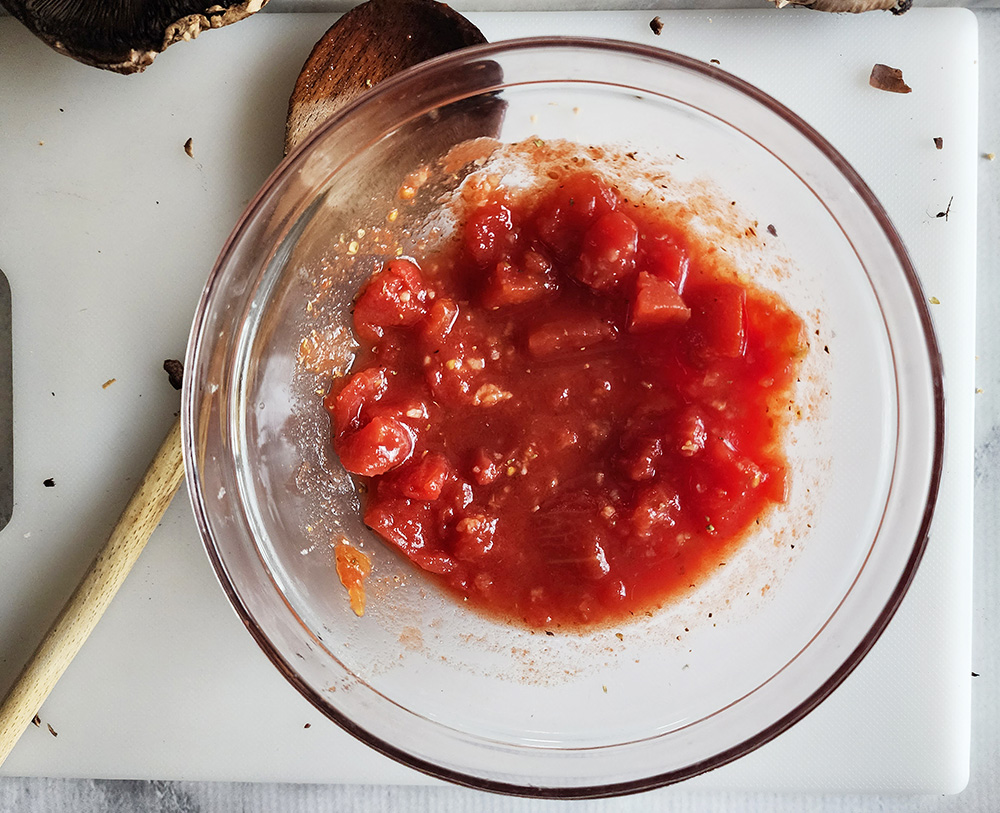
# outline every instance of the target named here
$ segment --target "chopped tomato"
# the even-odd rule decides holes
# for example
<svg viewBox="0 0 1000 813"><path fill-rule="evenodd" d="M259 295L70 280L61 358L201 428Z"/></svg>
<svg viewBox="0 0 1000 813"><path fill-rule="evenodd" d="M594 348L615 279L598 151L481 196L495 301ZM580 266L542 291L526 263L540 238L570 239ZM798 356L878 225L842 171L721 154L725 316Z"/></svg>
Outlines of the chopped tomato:
<svg viewBox="0 0 1000 813"><path fill-rule="evenodd" d="M507 256L517 241L518 232L515 231L511 210L501 203L491 203L478 210L466 223L464 234L466 251L475 263L481 267L485 267L495 264Z"/></svg>
<svg viewBox="0 0 1000 813"><path fill-rule="evenodd" d="M361 336L369 339L381 337L386 327L406 327L414 325L424 317L427 311L428 289L416 264L406 259L391 260L381 271L375 274L361 292L355 304L354 317L355 326Z"/></svg>
<svg viewBox="0 0 1000 813"><path fill-rule="evenodd" d="M589 174L573 174L544 201L535 216L535 228L542 241L561 259L568 259L577 252L586 229L598 218L613 211L618 206L617 196L600 177Z"/></svg>
<svg viewBox="0 0 1000 813"><path fill-rule="evenodd" d="M365 476L374 476L383 474L405 462L413 451L414 439L410 429L397 419L376 416L355 433L346 435L340 444L339 455L342 463L349 472Z"/></svg>
<svg viewBox="0 0 1000 813"><path fill-rule="evenodd" d="M616 335L614 327L605 320L589 316L581 318L568 318L551 321L532 330L528 335L527 344L529 354L536 358L543 358L563 353L588 349L614 339Z"/></svg>
<svg viewBox="0 0 1000 813"><path fill-rule="evenodd" d="M455 523L452 542L455 557L461 561L474 561L482 558L492 549L497 523L497 518L488 515L471 513L464 516Z"/></svg>
<svg viewBox="0 0 1000 813"><path fill-rule="evenodd" d="M419 501L400 498L394 498L370 504L365 513L365 522L385 539L393 544L418 566L430 572L444 574L454 571L456 564L454 558L435 547L437 522L431 508Z"/></svg>
<svg viewBox="0 0 1000 813"><path fill-rule="evenodd" d="M447 458L441 453L432 452L425 455L418 461L410 463L397 471L395 486L399 493L408 498L426 501L436 500L440 497L445 483L453 471L452 467Z"/></svg>
<svg viewBox="0 0 1000 813"><path fill-rule="evenodd" d="M680 495L677 489L664 482L656 482L640 489L637 493L631 517L632 530L639 538L646 539L657 533L664 533L674 528L681 519Z"/></svg>
<svg viewBox="0 0 1000 813"><path fill-rule="evenodd" d="M338 392L331 390L326 399L325 406L333 417L335 434L339 437L356 430L359 426L364 408L383 397L388 387L388 381L385 369L380 367L364 369L354 374Z"/></svg>
<svg viewBox="0 0 1000 813"><path fill-rule="evenodd" d="M552 263L543 255L535 251L528 251L516 262L502 260L497 263L487 281L483 296L483 304L488 308L498 308L506 306L526 304L540 300L555 292L557 287L552 270Z"/></svg>
<svg viewBox="0 0 1000 813"><path fill-rule="evenodd" d="M600 512L611 505L604 499L588 491L572 491L558 496L538 512L535 524L534 542L541 554L544 562L556 572L569 573L586 580L600 580L610 572L611 567L608 557L608 519Z"/></svg>
<svg viewBox="0 0 1000 813"><path fill-rule="evenodd" d="M459 314L459 306L455 301L449 298L442 298L436 300L431 307L427 318L422 327L420 337L424 344L425 350L433 352L439 349L442 345L454 326Z"/></svg>
<svg viewBox="0 0 1000 813"><path fill-rule="evenodd" d="M635 265L638 242L638 228L633 220L620 212L610 212L600 217L587 229L578 258L572 269L573 275L581 282L598 291L610 291L628 280L635 272Z"/></svg>
<svg viewBox="0 0 1000 813"><path fill-rule="evenodd" d="M499 475L499 469L495 460L489 455L485 449L480 448L475 451L471 468L472 478L478 485L486 485L495 481Z"/></svg>
<svg viewBox="0 0 1000 813"><path fill-rule="evenodd" d="M691 312L672 282L656 277L644 271L638 274L630 309L629 332L640 332L657 328L672 324L681 324L690 318Z"/></svg>
<svg viewBox="0 0 1000 813"><path fill-rule="evenodd" d="M641 266L642 270L659 279L670 282L679 293L683 293L684 286L687 278L690 262L687 252L670 237L663 235L641 242L641 248L642 257Z"/></svg>
<svg viewBox="0 0 1000 813"><path fill-rule="evenodd" d="M687 297L691 312L689 324L692 347L706 357L735 358L743 356L746 348L746 289L734 283L724 283L704 287Z"/></svg>

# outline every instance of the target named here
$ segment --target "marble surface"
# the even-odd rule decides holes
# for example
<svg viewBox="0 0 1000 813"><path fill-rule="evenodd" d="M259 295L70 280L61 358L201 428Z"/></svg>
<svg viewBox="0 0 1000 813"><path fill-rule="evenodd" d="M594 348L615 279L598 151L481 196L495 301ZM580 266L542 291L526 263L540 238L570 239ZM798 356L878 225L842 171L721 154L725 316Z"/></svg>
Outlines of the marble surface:
<svg viewBox="0 0 1000 813"><path fill-rule="evenodd" d="M1000 333L996 332L993 304L1000 296L1000 260L993 248L1000 240L1000 161L987 160L986 153L1000 153L1000 87L996 78L1000 69L1000 10L991 10L989 1L967 3L975 9L980 29L979 295L978 302L976 445L975 482L975 555L972 692L973 703L971 779L963 793L944 797L825 796L692 793L679 786L619 800L572 803L578 811L781 811L1000 811L1000 692L997 681L1000 658L995 645L1000 637L996 608L1000 602L1000 553L994 542L1000 526L1000 378ZM371 813L386 811L545 811L566 805L561 803L508 799L453 788L246 784L30 779L0 777L0 812L134 811L138 813L208 813L212 811L365 811ZM491 0L474 4L453 4L461 8L499 7ZM337 3L313 4L307 8L337 8ZM693 4L661 3L665 8ZM513 8L517 3L505 2L502 7Z"/></svg>

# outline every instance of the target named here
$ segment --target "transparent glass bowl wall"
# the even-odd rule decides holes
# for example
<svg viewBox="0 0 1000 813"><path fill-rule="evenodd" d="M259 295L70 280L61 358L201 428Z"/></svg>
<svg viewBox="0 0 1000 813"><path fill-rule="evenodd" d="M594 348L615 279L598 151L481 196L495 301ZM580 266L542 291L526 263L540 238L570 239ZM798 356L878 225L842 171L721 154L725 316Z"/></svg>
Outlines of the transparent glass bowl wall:
<svg viewBox="0 0 1000 813"><path fill-rule="evenodd" d="M765 94L717 69L663 51L597 40L548 39L483 46L433 61L386 82L324 126L269 179L238 225L210 278L196 316L186 364L183 421L189 491L210 558L241 619L276 666L318 708L368 744L416 768L464 784L512 793L571 797L622 793L676 781L724 763L762 744L812 709L851 671L889 621L919 563L940 474L943 409L938 354L918 282L899 238L873 195L842 158L804 123ZM830 352L815 365L824 377L813 392L812 417L796 426L789 510L749 545L743 571L706 592L633 624L576 635L546 635L497 623L460 607L373 539L357 517L358 499L329 449L329 429L315 386L295 370L299 343L317 324L305 307L337 238L365 223L382 223L405 174L454 142L498 128L502 141L566 139L586 144L624 144L669 159L678 184L707 180L764 224L775 223L795 273L767 280L807 321ZM355 618L333 570L330 541L343 533L375 560L367 614ZM347 313L352 295L377 257L334 273L334 312ZM423 195L428 207L449 181L444 177ZM425 212L419 202L402 216L416 222Z"/></svg>

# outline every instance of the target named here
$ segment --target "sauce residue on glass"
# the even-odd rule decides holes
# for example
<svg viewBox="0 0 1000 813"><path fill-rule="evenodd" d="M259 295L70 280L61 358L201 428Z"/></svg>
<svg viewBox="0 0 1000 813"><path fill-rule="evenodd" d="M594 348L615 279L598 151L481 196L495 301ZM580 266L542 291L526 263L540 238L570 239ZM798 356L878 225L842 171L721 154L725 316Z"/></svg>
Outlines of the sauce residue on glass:
<svg viewBox="0 0 1000 813"><path fill-rule="evenodd" d="M338 577L348 593L351 608L356 615L360 617L364 615L366 599L364 582L371 572L371 561L367 555L347 542L339 542L334 546L335 566Z"/></svg>

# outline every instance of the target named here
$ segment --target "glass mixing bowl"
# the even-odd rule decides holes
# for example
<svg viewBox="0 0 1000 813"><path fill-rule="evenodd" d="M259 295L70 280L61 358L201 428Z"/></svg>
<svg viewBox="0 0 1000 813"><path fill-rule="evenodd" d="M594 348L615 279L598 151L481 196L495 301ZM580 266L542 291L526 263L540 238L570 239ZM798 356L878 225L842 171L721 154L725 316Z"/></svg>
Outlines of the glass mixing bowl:
<svg viewBox="0 0 1000 813"><path fill-rule="evenodd" d="M661 50L610 41L552 38L477 47L439 58L384 82L325 124L279 167L243 215L211 275L196 315L187 357L182 416L187 478L200 532L222 585L252 636L290 683L329 718L380 752L434 776L488 790L535 796L590 797L637 791L691 777L750 752L799 720L833 691L870 649L902 600L923 552L941 470L943 415L940 359L920 285L899 236L864 181L816 131L766 94L714 67ZM788 500L707 581L661 610L621 625L554 635L503 623L463 607L376 539L360 520L358 493L333 454L322 394L345 365L305 360L315 346L350 348L349 307L359 284L395 246L412 250L439 202L478 166L438 160L453 144L478 135L496 135L503 142L564 139L641 157L644 175L706 217L709 238L731 253L755 283L775 290L807 323L810 340L786 442L792 481ZM346 536L374 561L365 616L355 617L334 571L333 543Z"/></svg>

